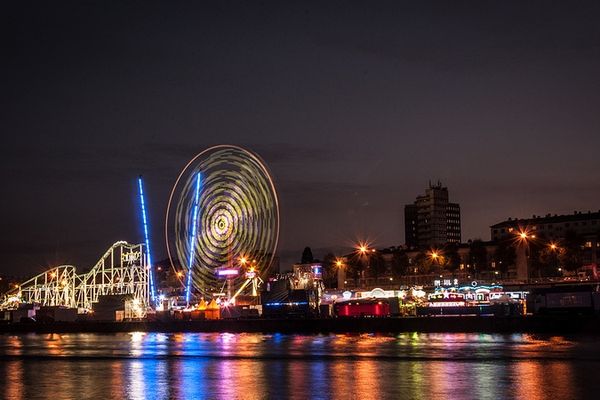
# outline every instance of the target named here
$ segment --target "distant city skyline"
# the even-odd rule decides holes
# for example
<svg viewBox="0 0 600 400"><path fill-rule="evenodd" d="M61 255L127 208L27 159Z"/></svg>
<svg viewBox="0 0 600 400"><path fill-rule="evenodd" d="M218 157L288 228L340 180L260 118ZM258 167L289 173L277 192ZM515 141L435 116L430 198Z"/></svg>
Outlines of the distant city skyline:
<svg viewBox="0 0 600 400"><path fill-rule="evenodd" d="M330 245L348 248L361 239L380 247L404 244L403 209L428 182L440 180L452 191L452 201L461 204L462 239L489 238L489 226L507 218L600 209L600 177L595 149L600 145L600 81L597 73L600 69L600 3L590 2L583 5L506 2L477 7L470 3L399 4L392 1L366 7L359 3L337 4L240 3L235 7L219 3L148 7L142 12L125 4L53 3L30 6L18 3L7 4L7 42L2 78L6 104L1 111L3 124L0 169L3 188L0 200L0 273L26 275L66 262L87 269L115 240L143 243L136 196L136 177L144 174L154 260L166 257L162 225L170 188L186 162L211 144L234 143L258 152L272 171L279 193L281 209L281 266L299 259L303 248L310 245L316 257Z"/></svg>

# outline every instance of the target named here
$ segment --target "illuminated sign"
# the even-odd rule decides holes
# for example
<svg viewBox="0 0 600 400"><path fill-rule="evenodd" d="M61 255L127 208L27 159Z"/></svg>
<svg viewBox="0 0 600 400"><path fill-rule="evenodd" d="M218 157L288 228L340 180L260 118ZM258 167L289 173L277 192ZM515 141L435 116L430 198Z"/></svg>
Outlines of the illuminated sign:
<svg viewBox="0 0 600 400"><path fill-rule="evenodd" d="M321 265L317 265L319 264L315 265L312 265L311 267L313 275L314 273L314 278L316 279L320 279L322 276Z"/></svg>
<svg viewBox="0 0 600 400"><path fill-rule="evenodd" d="M122 253L121 256L121 260L124 262L132 263L130 262L138 261L141 257L141 252L139 251L132 251L128 253Z"/></svg>
<svg viewBox="0 0 600 400"><path fill-rule="evenodd" d="M429 301L436 302L449 300L452 301L460 300L464 300L465 296L461 294L457 293L441 292L443 293L436 293L428 295Z"/></svg>
<svg viewBox="0 0 600 400"><path fill-rule="evenodd" d="M393 290L384 290L380 288L376 288L368 292L360 292L360 297L365 298L373 297L376 298L382 298L395 297L395 294Z"/></svg>
<svg viewBox="0 0 600 400"><path fill-rule="evenodd" d="M465 302L455 301L448 301L446 302L440 302L430 303L429 306L432 307L460 307L465 306Z"/></svg>
<svg viewBox="0 0 600 400"><path fill-rule="evenodd" d="M236 269L222 269L217 271L217 275L220 276L227 276L225 277L233 276L237 276L239 273L240 272Z"/></svg>

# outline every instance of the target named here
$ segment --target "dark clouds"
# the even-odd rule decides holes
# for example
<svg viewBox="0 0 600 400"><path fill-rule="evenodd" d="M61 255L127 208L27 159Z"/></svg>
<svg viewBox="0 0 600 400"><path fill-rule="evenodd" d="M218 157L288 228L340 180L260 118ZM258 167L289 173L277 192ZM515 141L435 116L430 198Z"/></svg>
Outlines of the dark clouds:
<svg viewBox="0 0 600 400"><path fill-rule="evenodd" d="M300 254L303 247L349 246L353 240L369 236L379 247L403 243L402 206L423 191L429 179L441 179L450 189L451 199L462 204L463 238L488 237L488 226L506 217L598 209L600 175L596 154L600 139L600 24L600 6L595 2L562 3L516 2L320 3L247 2L183 3L21 2L6 6L3 41L5 61L1 66L3 88L1 174L3 188L0 241L3 256L0 271L34 270L66 260L82 266L90 265L115 240L141 241L136 205L135 176L145 175L155 249L162 250L162 221L170 186L186 161L211 144L231 143L250 147L266 160L278 183L282 208L281 255Z"/></svg>

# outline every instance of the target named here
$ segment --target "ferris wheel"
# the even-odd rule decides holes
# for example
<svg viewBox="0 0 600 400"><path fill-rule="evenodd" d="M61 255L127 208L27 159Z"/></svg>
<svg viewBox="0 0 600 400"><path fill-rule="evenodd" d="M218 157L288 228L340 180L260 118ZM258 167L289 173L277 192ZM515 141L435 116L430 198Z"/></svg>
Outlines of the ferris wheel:
<svg viewBox="0 0 600 400"><path fill-rule="evenodd" d="M278 241L279 229L279 211L278 200L273 180L265 164L256 154L241 147L232 145L218 145L200 152L183 168L173 187L168 202L165 225L165 234L168 257L184 289L188 304L196 294L207 296L223 291L224 285L228 284L229 296L238 294L248 286L256 294L257 281L268 272L273 260Z"/></svg>

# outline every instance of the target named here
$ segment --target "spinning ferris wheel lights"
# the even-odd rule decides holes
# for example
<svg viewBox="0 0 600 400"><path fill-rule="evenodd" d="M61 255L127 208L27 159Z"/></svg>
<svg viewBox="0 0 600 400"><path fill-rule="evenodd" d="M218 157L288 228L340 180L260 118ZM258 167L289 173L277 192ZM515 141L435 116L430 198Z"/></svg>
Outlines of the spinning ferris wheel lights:
<svg viewBox="0 0 600 400"><path fill-rule="evenodd" d="M217 274L220 269L235 268L239 270L239 275L230 279L232 291L236 293L242 287L246 287L245 274L252 266L257 275L265 275L272 264L278 240L279 228L279 208L274 184L268 169L257 155L239 146L219 145L207 149L199 153L183 168L172 189L168 204L165 225L165 236L169 260L181 282L188 304L193 301L194 295L211 296L218 292L224 277Z"/></svg>

